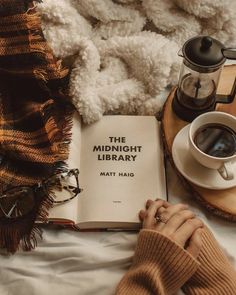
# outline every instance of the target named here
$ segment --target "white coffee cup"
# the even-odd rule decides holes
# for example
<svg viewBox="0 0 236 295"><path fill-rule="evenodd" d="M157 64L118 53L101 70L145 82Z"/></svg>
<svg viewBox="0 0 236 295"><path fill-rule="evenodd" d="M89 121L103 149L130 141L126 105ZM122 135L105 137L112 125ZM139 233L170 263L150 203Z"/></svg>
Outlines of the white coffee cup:
<svg viewBox="0 0 236 295"><path fill-rule="evenodd" d="M236 117L229 114L222 112L215 111L211 112L208 112L201 115L194 119L190 125L188 138L189 140L189 145L190 151L193 156L199 163L208 168L216 169L225 180L232 180L236 175L235 167L233 167L234 163L236 160L236 153L228 157L215 157L205 153L198 148L195 143L194 140L196 133L202 126L210 124L219 124L228 127L236 133Z"/></svg>

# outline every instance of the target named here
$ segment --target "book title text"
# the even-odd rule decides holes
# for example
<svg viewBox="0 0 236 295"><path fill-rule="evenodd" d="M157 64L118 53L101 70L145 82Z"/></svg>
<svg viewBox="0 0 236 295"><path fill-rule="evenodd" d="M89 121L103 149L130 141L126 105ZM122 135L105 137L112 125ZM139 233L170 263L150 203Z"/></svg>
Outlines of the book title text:
<svg viewBox="0 0 236 295"><path fill-rule="evenodd" d="M100 161L136 161L137 155L139 153L142 151L142 146L138 145L127 145L126 141L126 137L108 137L108 140L109 144L105 145L95 145L93 148L93 152L99 152L96 158Z"/></svg>

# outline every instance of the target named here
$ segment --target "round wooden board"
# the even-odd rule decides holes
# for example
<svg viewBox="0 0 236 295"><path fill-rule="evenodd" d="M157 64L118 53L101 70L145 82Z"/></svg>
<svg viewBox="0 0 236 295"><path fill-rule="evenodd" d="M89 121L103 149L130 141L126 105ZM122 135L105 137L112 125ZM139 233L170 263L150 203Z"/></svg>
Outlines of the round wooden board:
<svg viewBox="0 0 236 295"><path fill-rule="evenodd" d="M179 173L174 164L171 153L173 140L177 133L185 126L190 123L178 118L172 110L172 102L176 88L174 88L169 95L163 109L162 118L162 132L164 144L165 152L182 181L184 185L191 193L203 206L209 210L214 214L226 219L236 222L236 187L230 189L222 190L212 190L200 187L193 184L188 181ZM220 81L217 93L224 94L229 94L236 75L236 65L231 65L229 66L225 66L222 72ZM233 103L229 104L218 104L215 110L226 112L236 116L236 97Z"/></svg>

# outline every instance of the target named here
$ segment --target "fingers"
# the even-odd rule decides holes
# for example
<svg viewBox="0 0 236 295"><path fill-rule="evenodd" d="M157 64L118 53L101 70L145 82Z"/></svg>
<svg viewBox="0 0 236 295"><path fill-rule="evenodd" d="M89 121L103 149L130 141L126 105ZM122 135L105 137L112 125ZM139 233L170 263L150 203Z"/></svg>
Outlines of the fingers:
<svg viewBox="0 0 236 295"><path fill-rule="evenodd" d="M167 221L171 219L171 217L175 215L177 213L188 208L188 205L184 204L175 204L177 205L173 205L169 207L162 212L159 211L158 213L160 214L161 213L161 214L162 219Z"/></svg>
<svg viewBox="0 0 236 295"><path fill-rule="evenodd" d="M147 214L154 217L158 214L159 215L161 215L162 219L166 221L167 221L178 212L180 211L188 208L188 205L184 204L183 204L172 205L166 201L158 199L155 201L149 200L146 202L146 206L147 212L144 211L146 210L141 210L139 214L141 220L142 222ZM158 205L160 201L162 202L162 206L161 207ZM149 222L148 225L150 225ZM154 212L155 210L155 214Z"/></svg>
<svg viewBox="0 0 236 295"><path fill-rule="evenodd" d="M149 201L149 205L147 211L146 209L146 214L144 219L143 220L143 228L152 228L155 222L155 217L158 210L160 208L165 205L165 201L163 200L159 200L157 201Z"/></svg>
<svg viewBox="0 0 236 295"><path fill-rule="evenodd" d="M189 243L188 247L186 249L193 257L197 258L200 252L202 245L202 229L200 228L196 230L195 231L191 237Z"/></svg>
<svg viewBox="0 0 236 295"><path fill-rule="evenodd" d="M163 234L173 240L195 257L197 257L200 251L202 241L201 238L201 227L204 226L202 221L196 217L192 211L187 209L189 205L181 204L172 205L164 200L155 200L157 201L148 200L146 204L146 210L141 210L139 214L141 221L143 221L143 228L155 230ZM155 218L160 215L160 220Z"/></svg>
<svg viewBox="0 0 236 295"><path fill-rule="evenodd" d="M172 236L177 243L183 247L187 241L193 234L197 229L203 227L203 223L200 219L194 218L193 219L189 219L181 226L180 226Z"/></svg>
<svg viewBox="0 0 236 295"><path fill-rule="evenodd" d="M158 210L158 214L161 215L164 211L165 213L166 208L162 207Z"/></svg>
<svg viewBox="0 0 236 295"><path fill-rule="evenodd" d="M167 207L173 206L171 204L166 201L161 199L157 199L154 201L150 199L148 199L146 203L146 209L148 209L150 205L154 202L161 201L163 201L163 207L165 208L169 208Z"/></svg>
<svg viewBox="0 0 236 295"><path fill-rule="evenodd" d="M154 201L149 199L148 201L147 199L146 205L146 209L148 209L152 203L156 201L156 202L160 200L161 201L163 201L163 204L161 208L163 208L164 211L167 207L171 206L171 204L164 200L157 199ZM145 217L147 213L146 210L140 210L139 215L139 216L141 220L142 222ZM159 212L159 209L158 210Z"/></svg>
<svg viewBox="0 0 236 295"><path fill-rule="evenodd" d="M175 209L174 211L168 214L174 214L167 218L168 221L167 221L164 234L170 235L177 231L177 229L189 219L191 219L195 217L195 214L192 212L193 211L181 209L185 207L181 206L178 206L180 207L175 206L178 207L173 209ZM174 212L177 210L177 209L179 210L175 213L172 213ZM164 214L162 214L162 219Z"/></svg>
<svg viewBox="0 0 236 295"><path fill-rule="evenodd" d="M139 215L140 220L143 221L144 217L145 219L146 214L146 210L140 210Z"/></svg>

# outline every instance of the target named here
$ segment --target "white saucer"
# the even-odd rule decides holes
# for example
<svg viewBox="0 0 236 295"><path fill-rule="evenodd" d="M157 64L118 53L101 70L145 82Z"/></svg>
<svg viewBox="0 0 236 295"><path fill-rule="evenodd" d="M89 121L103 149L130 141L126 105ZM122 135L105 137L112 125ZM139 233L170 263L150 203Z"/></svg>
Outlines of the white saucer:
<svg viewBox="0 0 236 295"><path fill-rule="evenodd" d="M193 158L188 148L188 132L190 124L179 131L174 140L172 147L172 155L175 165L180 173L188 180L194 184L205 188L219 190L224 189L231 188L236 186L236 174L233 180L224 180L220 175L217 170L207 168L203 166ZM236 162L233 168L236 172Z"/></svg>

